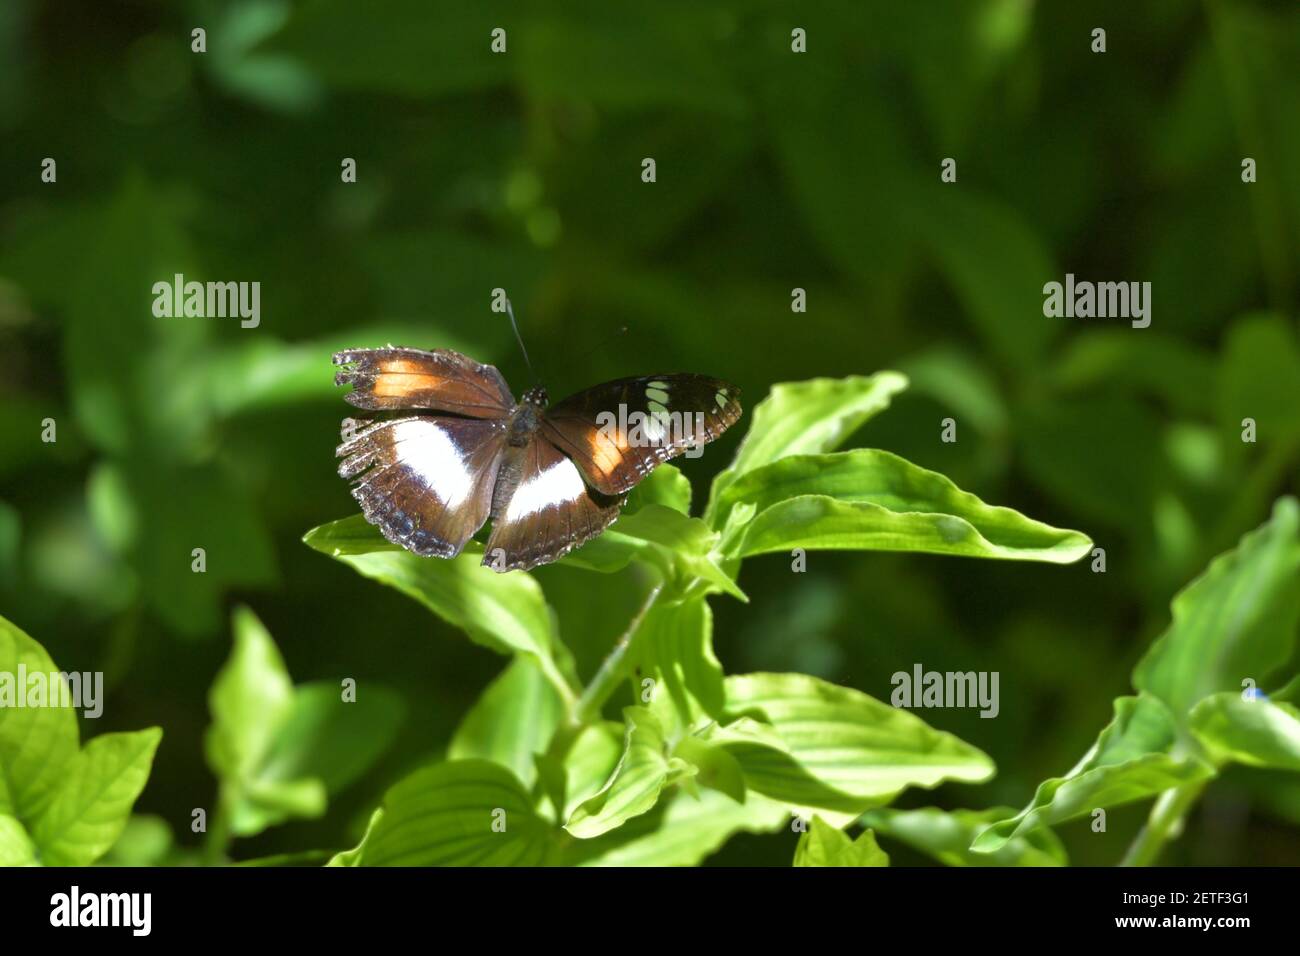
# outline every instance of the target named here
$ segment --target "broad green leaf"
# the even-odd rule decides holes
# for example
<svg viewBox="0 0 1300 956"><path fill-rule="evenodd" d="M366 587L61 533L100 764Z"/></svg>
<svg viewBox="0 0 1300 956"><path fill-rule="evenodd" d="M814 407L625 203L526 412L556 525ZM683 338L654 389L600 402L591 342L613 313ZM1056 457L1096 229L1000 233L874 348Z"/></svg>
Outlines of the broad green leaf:
<svg viewBox="0 0 1300 956"><path fill-rule="evenodd" d="M1079 391L1107 387L1156 396L1174 410L1189 416L1202 416L1208 412L1213 393L1214 359L1210 350L1179 337L1162 335L1153 329L1143 330L1142 336L1133 335L1130 329L1105 329L1072 336L1051 373L1057 385L1064 391Z"/></svg>
<svg viewBox="0 0 1300 956"><path fill-rule="evenodd" d="M623 516L601 536L565 558L565 563L607 573L623 569L636 558L655 568L664 580L679 585L678 590L686 589L698 580L702 585L695 588L695 592L723 591L743 601L748 601L730 574L722 568L715 552L720 536L699 518L692 518L664 505L649 503L634 514Z"/></svg>
<svg viewBox="0 0 1300 956"><path fill-rule="evenodd" d="M690 482L677 467L664 462L655 468L650 475L633 488L628 497L628 501L624 508L624 514L632 514L649 504L658 504L672 509L684 515L689 515L692 496L692 488Z"/></svg>
<svg viewBox="0 0 1300 956"><path fill-rule="evenodd" d="M1291 322L1278 314L1256 314L1243 317L1234 322L1224 343L1217 385L1218 417L1222 430L1235 437L1239 435L1243 419L1250 418L1256 422L1258 441L1271 442L1290 437L1300 432L1300 352Z"/></svg>
<svg viewBox="0 0 1300 956"><path fill-rule="evenodd" d="M817 812L832 823L843 824L870 807L884 803L909 786L930 788L950 779L977 783L988 779L996 772L989 756L949 734L935 730L908 711L892 707L858 691L805 675L757 673L726 678L727 712L743 717L711 733L711 738L725 745L740 762L748 788L784 802L802 817Z"/></svg>
<svg viewBox="0 0 1300 956"><path fill-rule="evenodd" d="M40 675L44 684L49 685L51 676L60 672L41 645L7 620L0 616L0 813L14 816L29 823L39 817L49 804L70 763L77 753L79 735L76 717L69 697L63 697L63 706L19 707L19 702L26 704L31 675ZM19 686L19 674L27 675L27 686ZM65 690L62 678L56 678Z"/></svg>
<svg viewBox="0 0 1300 956"><path fill-rule="evenodd" d="M818 379L774 385L769 395L754 407L749 428L733 462L714 481L705 519L719 529L725 516L718 513L719 497L729 484L749 471L790 455L822 453L835 450L868 420L888 406L893 396L907 388L907 379L898 372L883 371L870 376L853 376L842 379Z"/></svg>
<svg viewBox="0 0 1300 956"><path fill-rule="evenodd" d="M1199 700L1219 691L1239 691L1246 677L1261 685L1294 654L1300 611L1300 507L1292 497L1279 499L1269 522L1244 536L1237 548L1215 559L1204 573L1173 597L1171 625L1141 659L1134 672L1134 686L1162 699L1181 722Z"/></svg>
<svg viewBox="0 0 1300 956"><path fill-rule="evenodd" d="M451 760L479 758L497 763L511 770L526 787L532 787L537 771L533 756L543 752L564 715L563 701L531 658L519 655L490 684L463 719L448 747L447 758Z"/></svg>
<svg viewBox="0 0 1300 956"><path fill-rule="evenodd" d="M358 866L540 866L554 861L557 845L553 828L534 811L528 794L510 770L484 760L461 760L436 764L416 771L391 788L385 796L381 814L375 818L360 847Z"/></svg>
<svg viewBox="0 0 1300 956"><path fill-rule="evenodd" d="M1054 528L1007 508L988 505L972 494L960 490L945 476L919 467L888 452L862 449L832 454L791 456L739 476L721 494L720 513L725 516L738 504L753 504L756 514L748 523L734 527L724 546L730 555L738 557L797 548L911 551L991 558L1038 560L1059 563L1074 562L1088 553L1092 541L1081 533Z"/></svg>
<svg viewBox="0 0 1300 956"><path fill-rule="evenodd" d="M404 549L388 541L376 527L368 522L361 513L311 529L303 538L303 542L315 550L333 557L341 558L346 555L362 555L377 551L399 553Z"/></svg>
<svg viewBox="0 0 1300 956"><path fill-rule="evenodd" d="M750 793L742 804L716 790L702 789L697 799L683 790L666 795L655 809L594 840L576 842L570 847L572 860L584 866L695 866L716 851L737 832L768 833L788 825L790 815L781 803Z"/></svg>
<svg viewBox="0 0 1300 956"><path fill-rule="evenodd" d="M525 572L499 573L481 565L482 548L474 544L457 558L446 560L421 557L399 548L359 550L365 542L355 517L312 529L303 539L310 547L334 557L366 576L392 587L414 599L469 636L471 640L502 654L523 653L534 657L557 689L567 688L553 658L555 641L553 617L535 580Z"/></svg>
<svg viewBox="0 0 1300 956"><path fill-rule="evenodd" d="M1053 831L1042 826L1009 840L993 853L978 853L971 850L971 845L979 833L995 822L1015 815L1015 809L1002 807L976 811L963 809L947 811L932 807L913 810L877 809L863 815L860 822L879 834L894 838L950 866L1063 866L1068 862L1064 847Z"/></svg>
<svg viewBox="0 0 1300 956"><path fill-rule="evenodd" d="M624 712L627 729L623 755L602 789L578 806L565 825L566 831L581 839L589 839L619 827L627 820L651 810L665 787L694 772L694 768L682 760L667 756L664 729L657 716L646 707L629 707Z"/></svg>
<svg viewBox="0 0 1300 956"><path fill-rule="evenodd" d="M88 866L110 849L124 828L134 804L149 776L154 754L162 736L161 728L153 728L136 732L104 734L91 740L80 752L67 769L52 802L36 821L31 833L43 864L55 866Z"/></svg>
<svg viewBox="0 0 1300 956"><path fill-rule="evenodd" d="M602 721L584 726L570 747L564 761L564 809L557 817L566 821L581 803L597 794L611 777L623 754L626 731L623 724L613 721Z"/></svg>
<svg viewBox="0 0 1300 956"><path fill-rule="evenodd" d="M236 781L252 778L293 705L293 686L279 651L270 635L250 609L241 607L233 614L234 647L230 657L217 675L209 694L209 705L214 720L207 733L206 749L209 764L221 779Z"/></svg>
<svg viewBox="0 0 1300 956"><path fill-rule="evenodd" d="M12 867L37 865L36 848L21 822L16 818L8 814L0 814L0 867Z"/></svg>
<svg viewBox="0 0 1300 956"><path fill-rule="evenodd" d="M1048 826L1104 808L1148 798L1186 783L1208 779L1214 775L1214 769L1195 756L1181 756L1174 750L1177 730L1174 717L1160 700L1145 694L1137 697L1122 697L1115 700L1115 716L1082 760L1063 777L1051 778L1039 785L1030 803L1016 815L992 824L975 838L970 849L988 854L999 850L1016 837L1030 834L1036 827Z"/></svg>
<svg viewBox="0 0 1300 956"><path fill-rule="evenodd" d="M1006 364L1023 369L1031 367L1061 325L1042 316L1041 285L1026 277L1052 277L1058 274L1048 246L1035 229L1012 205L974 190L952 190L934 180L924 181L912 177L901 181L907 204L906 223L929 252L963 306L962 316L970 320L991 348Z"/></svg>
<svg viewBox="0 0 1300 956"><path fill-rule="evenodd" d="M383 809L376 809L372 814L368 822L366 830L360 843L354 848L336 853L324 864L329 867L357 867L365 850L369 836L376 830L383 815Z"/></svg>
<svg viewBox="0 0 1300 956"><path fill-rule="evenodd" d="M237 836L250 836L294 818L314 819L323 816L327 809L328 797L324 782L315 778L302 778L287 780L270 779L257 776L223 788L232 795L231 816L231 832Z"/></svg>
<svg viewBox="0 0 1300 956"><path fill-rule="evenodd" d="M1203 700L1194 707L1189 718L1190 729L1217 764L1235 762L1251 766L1300 771L1300 710L1288 703L1275 703L1265 699L1243 700L1241 693L1218 693Z"/></svg>
<svg viewBox="0 0 1300 956"><path fill-rule="evenodd" d="M793 865L798 867L889 867L889 857L877 844L871 829L864 830L855 840L842 830L823 821L820 816L814 816L807 830L802 833L796 848Z"/></svg>
<svg viewBox="0 0 1300 956"><path fill-rule="evenodd" d="M712 636L712 613L703 596L675 602L662 601L653 605L641 621L635 638L635 664L641 679L651 678L661 683L654 692L667 691L683 725L691 725L700 711L715 717L722 715L724 703L723 670L713 651Z"/></svg>
<svg viewBox="0 0 1300 956"><path fill-rule="evenodd" d="M328 793L337 793L357 779L377 760L393 741L398 731L405 707L399 694L389 688L362 681L357 688L355 700L344 701L340 683L323 681L300 685L294 689L292 706L257 770L257 777L264 781L287 782L310 778L321 782Z"/></svg>
<svg viewBox="0 0 1300 956"><path fill-rule="evenodd" d="M152 815L133 814L128 820L121 834L105 856L98 861L100 866L156 866L167 865L168 856L172 853L175 843L171 827L164 818Z"/></svg>

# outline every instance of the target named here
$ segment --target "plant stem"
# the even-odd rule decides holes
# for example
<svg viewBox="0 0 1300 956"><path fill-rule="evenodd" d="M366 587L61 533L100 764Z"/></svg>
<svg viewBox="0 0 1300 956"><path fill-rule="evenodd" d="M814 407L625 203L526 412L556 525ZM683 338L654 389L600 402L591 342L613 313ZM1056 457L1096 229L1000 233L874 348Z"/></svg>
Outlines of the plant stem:
<svg viewBox="0 0 1300 956"><path fill-rule="evenodd" d="M657 583L651 590L643 604L630 623L628 628L607 656L579 699L573 711L574 721L579 724L586 724L598 718L601 708L623 678L623 663L640 632L642 622L663 590L663 583Z"/></svg>
<svg viewBox="0 0 1300 956"><path fill-rule="evenodd" d="M202 848L201 859L202 866L224 865L227 861L227 851L231 835L231 824L230 799L226 785L222 784L219 788L216 808Z"/></svg>
<svg viewBox="0 0 1300 956"><path fill-rule="evenodd" d="M1139 832L1121 862L1120 866L1152 866L1167 842L1176 835L1185 816L1204 790L1207 781L1195 781L1179 787L1166 790L1158 797L1147 822Z"/></svg>

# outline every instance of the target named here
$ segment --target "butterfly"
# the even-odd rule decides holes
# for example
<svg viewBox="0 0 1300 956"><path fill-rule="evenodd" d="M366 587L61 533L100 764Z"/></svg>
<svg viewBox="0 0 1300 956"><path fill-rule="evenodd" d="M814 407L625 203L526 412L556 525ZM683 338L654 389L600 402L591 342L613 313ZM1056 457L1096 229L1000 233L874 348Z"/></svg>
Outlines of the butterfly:
<svg viewBox="0 0 1300 956"><path fill-rule="evenodd" d="M492 524L481 563L498 571L530 568L556 560L603 531L617 518L630 490L662 462L716 439L741 416L738 387L698 374L667 374L618 379L584 390L550 407L544 387L532 387L516 402L499 370L454 351L391 347L342 351L333 356L336 384L353 386L344 399L357 408L394 416L345 421L338 474L348 480L365 516L389 540L420 556L456 557L490 517Z"/></svg>

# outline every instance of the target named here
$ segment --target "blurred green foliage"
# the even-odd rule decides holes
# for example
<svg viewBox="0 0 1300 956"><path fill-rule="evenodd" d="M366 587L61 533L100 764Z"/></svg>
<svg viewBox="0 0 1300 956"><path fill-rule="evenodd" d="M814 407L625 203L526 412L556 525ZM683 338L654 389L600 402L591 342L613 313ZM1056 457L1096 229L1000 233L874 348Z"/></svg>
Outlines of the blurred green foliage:
<svg viewBox="0 0 1300 956"><path fill-rule="evenodd" d="M336 348L394 343L459 349L500 367L519 392L527 376L489 294L506 287L553 396L618 376L672 369L718 374L757 399L775 382L901 369L914 384L855 441L902 455L988 500L1090 535L1107 553L1107 570L903 555L817 552L798 576L781 554L748 558L739 583L752 602L715 601L715 649L727 672L802 671L886 698L891 673L914 666L1002 673L999 719L941 710L926 717L991 755L1000 773L987 785L950 784L915 805L1023 807L1041 781L1064 773L1093 742L1153 638L1168 628L1170 597L1294 490L1300 447L1300 10L1281 2L1034 4L1013 0L880 3L676 2L629 9L579 0L538 7L432 2L8 2L0 21L0 613L39 638L61 667L105 671L110 697L94 733L166 727L132 830L156 844L159 817L191 846L190 811L217 799L204 751L208 690L229 653L229 611L239 601L257 609L297 681L367 680L391 686L406 707L395 745L319 819L299 820L241 841L241 857L354 844L386 785L445 748L501 661L406 599L301 546L302 531L356 510L332 462L342 405L327 358ZM1209 790L1165 860L1214 864L1293 863L1300 855L1300 786L1279 771L1227 772ZM592 673L639 603L634 580L555 565L536 573L584 676ZM1153 282L1152 327L1042 317L1042 286L1069 271L1082 278ZM262 321L152 318L150 286L179 271L189 278L262 282ZM1114 863L1143 814L1117 809L1105 834L1078 822L1058 828L1073 863ZM787 863L796 849L786 841L737 836L716 859L732 863ZM732 434L683 469L699 494L735 451ZM508 54L490 54L489 32L507 28ZM940 183L940 160L957 158L958 183ZM791 28L807 30L808 53L790 53ZM193 27L207 29L208 53L189 51ZM794 287L807 289L808 313L790 313ZM357 159L357 183L340 182L342 158ZM945 417L959 422L955 445L938 440ZM1107 29L1107 53L1088 49L1095 26ZM43 158L57 159L58 182L40 182ZM657 159L658 182L640 182L645 156ZM1257 160L1258 182L1241 182L1242 158ZM891 842L893 864L925 859ZM1240 441L1244 417L1257 421L1258 442ZM206 549L206 574L190 571L194 547Z"/></svg>

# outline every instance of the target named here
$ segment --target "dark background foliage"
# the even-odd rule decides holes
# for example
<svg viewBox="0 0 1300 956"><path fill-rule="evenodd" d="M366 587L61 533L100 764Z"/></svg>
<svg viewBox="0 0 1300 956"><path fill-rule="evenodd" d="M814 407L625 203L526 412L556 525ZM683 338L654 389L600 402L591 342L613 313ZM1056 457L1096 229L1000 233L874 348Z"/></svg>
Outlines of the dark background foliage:
<svg viewBox="0 0 1300 956"><path fill-rule="evenodd" d="M620 375L692 369L736 381L751 408L773 382L900 368L914 385L858 438L945 473L986 500L1092 536L1107 552L1108 570L881 554L815 553L801 576L779 555L745 562L750 606L715 598L717 652L729 672L797 669L888 699L890 674L913 667L1001 672L999 718L946 710L923 716L989 752L1000 769L993 783L905 796L901 805L1022 806L1040 779L1067 770L1105 724L1137 658L1167 621L1171 594L1298 485L1300 354L1295 343L1300 232L1300 12L1293 3L1190 2L658 3L457 4L437 2L5 2L0 12L0 611L45 644L62 668L106 671L110 699L96 732L160 724L167 733L137 812L162 816L188 845L190 808L210 805L215 784L202 759L207 689L229 649L229 609L246 602L266 621L297 681L351 677L396 687L408 705L398 744L320 820L287 824L237 846L237 857L351 844L386 783L441 750L459 718L503 663L408 600L303 547L303 531L356 510L332 460L344 404L332 384L331 351L344 346L453 347L499 366L520 393L528 376L489 292L506 287L553 397ZM1210 789L1167 861L1215 864L1293 863L1300 855L1300 786L1279 774L1230 772ZM633 612L632 581L553 566L537 572L587 675ZM1042 285L1065 276L1153 283L1153 325L1043 318ZM153 318L151 285L177 271L191 279L260 281L262 321ZM1082 821L1060 828L1075 863L1117 861L1144 811L1124 809L1097 835ZM794 838L737 837L716 859L731 863L788 863ZM699 498L733 451L745 424L686 466ZM507 28L508 54L489 54L489 32ZM940 183L942 158L958 159L958 183ZM42 158L58 160L58 183L40 183ZM939 442L942 418L957 419L958 443ZM1258 444L1240 442L1244 416L1259 422ZM339 182L342 158L357 159L358 182ZM207 29L208 53L190 53L194 26ZM207 549L207 574L190 573L193 547ZM808 53L790 52L794 26L808 30ZM793 287L807 289L808 313L791 314ZM1258 161L1258 183L1241 182L1242 157ZM1092 28L1107 29L1107 53L1090 52ZM657 159L658 182L640 181L645 156ZM40 442L44 418L57 420L57 444Z"/></svg>

